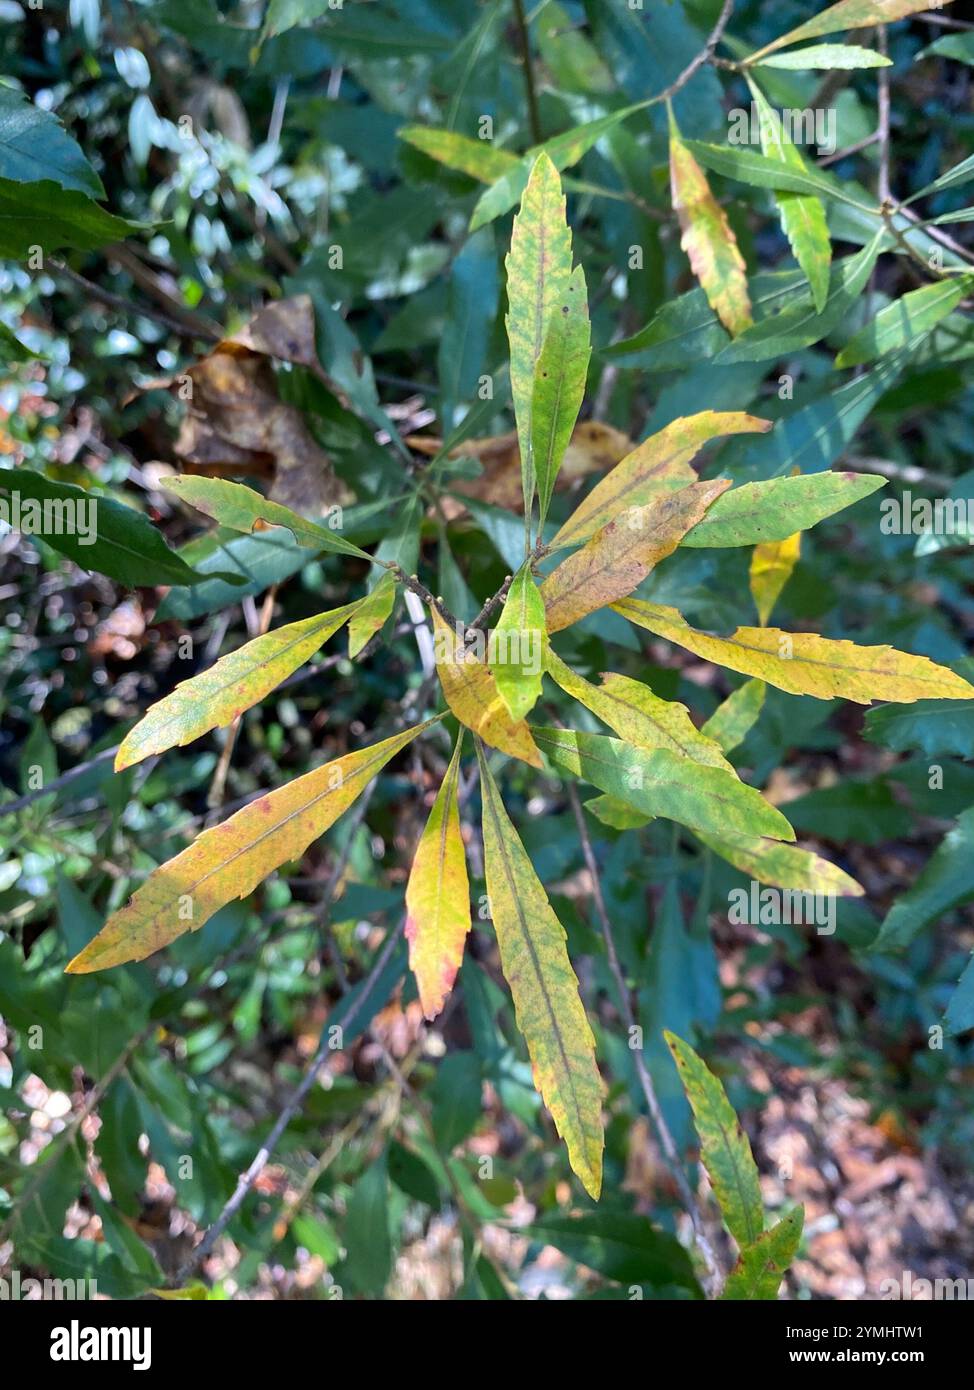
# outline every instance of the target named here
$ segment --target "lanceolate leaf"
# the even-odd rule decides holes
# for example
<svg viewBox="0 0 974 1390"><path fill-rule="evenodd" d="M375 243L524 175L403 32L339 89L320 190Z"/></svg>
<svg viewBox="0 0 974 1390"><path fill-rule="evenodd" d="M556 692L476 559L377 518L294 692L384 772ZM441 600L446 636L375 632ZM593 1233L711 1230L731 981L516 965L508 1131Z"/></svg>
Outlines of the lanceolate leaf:
<svg viewBox="0 0 974 1390"><path fill-rule="evenodd" d="M874 949L891 950L904 948L924 929L957 906L974 898L974 807L962 813L956 824L947 834L916 880L890 910L873 945Z"/></svg>
<svg viewBox="0 0 974 1390"><path fill-rule="evenodd" d="M810 633L787 633L774 628L739 627L730 637L722 638L692 628L675 608L628 599L613 605L615 610L640 626L686 648L702 658L764 680L791 694L809 694L821 699L845 698L865 705L876 699L906 703L925 698L968 699L974 697L974 687L960 676L926 658L904 653L888 646L859 646L851 641L827 639Z"/></svg>
<svg viewBox="0 0 974 1390"><path fill-rule="evenodd" d="M539 698L542 686L543 656L546 640L544 604L529 567L525 565L515 576L496 627L491 635L492 649L492 669L497 688L512 718L522 720Z"/></svg>
<svg viewBox="0 0 974 1390"><path fill-rule="evenodd" d="M409 963L417 982L420 999L426 1019L436 1018L451 990L462 959L465 939L471 924L469 884L459 818L458 795L460 758L464 735L461 729L449 764L415 854L407 886L405 934L409 942Z"/></svg>
<svg viewBox="0 0 974 1390"><path fill-rule="evenodd" d="M804 1206L798 1206L741 1251L737 1263L728 1277L721 1295L721 1300L730 1301L757 1300L769 1301L776 1299L783 1277L793 1260L800 1242L804 1218Z"/></svg>
<svg viewBox="0 0 974 1390"><path fill-rule="evenodd" d="M870 361L906 345L922 334L929 332L957 306L964 297L970 293L974 278L968 275L958 275L904 294L880 311L874 320L854 335L836 358L836 367L844 368Z"/></svg>
<svg viewBox="0 0 974 1390"><path fill-rule="evenodd" d="M750 1147L721 1083L709 1070L692 1047L667 1030L663 1035L673 1056L692 1111L700 1144L701 1160L706 1169L728 1230L742 1249L752 1245L762 1233L764 1226L763 1206L758 1171Z"/></svg>
<svg viewBox="0 0 974 1390"><path fill-rule="evenodd" d="M706 168L727 177L754 186L830 198L848 202L850 198L839 181L825 172L795 165L778 158L763 154L744 146L716 145L698 141L687 141L686 146L689 155Z"/></svg>
<svg viewBox="0 0 974 1390"><path fill-rule="evenodd" d="M520 452L525 509L529 513L535 489L535 471L533 461L533 403L536 365L544 347L552 316L564 306L571 275L572 244L565 214L565 201L558 172L547 155L541 154L534 165L513 227L510 251L506 259L509 310L506 320L510 349L510 375Z"/></svg>
<svg viewBox="0 0 974 1390"><path fill-rule="evenodd" d="M434 652L437 670L447 704L458 719L491 746L536 766L541 767L541 759L524 719L512 719L491 672L450 628L437 610L433 608Z"/></svg>
<svg viewBox="0 0 974 1390"><path fill-rule="evenodd" d="M591 1197L597 1201L601 1191L603 1135L601 1112L602 1082L596 1065L594 1039L578 992L578 983L566 950L566 936L502 803L500 794L478 743L483 803L484 861L489 904L500 951L502 969L513 996L517 1026L524 1037L533 1066L536 1085L568 1150L570 1164Z"/></svg>
<svg viewBox="0 0 974 1390"><path fill-rule="evenodd" d="M537 744L555 764L648 815L668 818L695 830L794 840L794 832L783 815L763 799L759 792L719 766L706 766L663 748L647 751L610 737L566 729L531 726Z"/></svg>
<svg viewBox="0 0 974 1390"><path fill-rule="evenodd" d="M765 700L766 688L764 681L752 679L733 691L702 726L701 733L718 744L725 753L729 753L743 742L760 715Z"/></svg>
<svg viewBox="0 0 974 1390"><path fill-rule="evenodd" d="M856 45L836 44L819 44L785 53L779 53L761 60L757 66L801 71L821 69L840 70L864 69L890 66L892 61L875 50Z"/></svg>
<svg viewBox="0 0 974 1390"><path fill-rule="evenodd" d="M608 523L546 578L540 591L545 603L548 632L556 632L580 620L584 616L633 591L660 561L673 552L691 528L701 520L711 504L730 484L728 479L692 483L680 491L668 494L618 520Z"/></svg>
<svg viewBox="0 0 974 1390"><path fill-rule="evenodd" d="M29 469L0 470L0 498L2 519L51 546L83 568L100 572L127 586L196 584L214 576L237 584L240 577L230 573L205 574L193 568L168 547L160 531L144 515L109 498L67 483L57 482Z"/></svg>
<svg viewBox="0 0 974 1390"><path fill-rule="evenodd" d="M688 146L681 138L671 114L670 121L670 171L672 204L677 213L682 231L681 246L689 258L691 266L712 307L729 333L735 335L749 327L752 319L746 276L746 266L725 213L714 197L702 169Z"/></svg>
<svg viewBox="0 0 974 1390"><path fill-rule="evenodd" d="M165 481L165 486L190 505L230 529L248 533L274 526L282 526L290 530L300 544L319 550L334 551L356 556L371 562L373 558L329 527L303 518L287 506L269 500L246 486L222 479L190 475L181 475Z"/></svg>
<svg viewBox="0 0 974 1390"><path fill-rule="evenodd" d="M590 329L584 272L579 265L572 273L562 302L555 304L535 371L531 411L533 459L538 490L540 525L544 523L559 470L582 404L591 350Z"/></svg>
<svg viewBox="0 0 974 1390"><path fill-rule="evenodd" d="M491 142L472 138L446 129L410 125L401 128L398 133L400 138L444 166L464 173L482 182L491 183L520 163L519 155L494 146Z"/></svg>
<svg viewBox="0 0 974 1390"><path fill-rule="evenodd" d="M214 913L233 900L247 896L274 869L301 856L306 848L335 822L391 758L434 722L435 718L364 749L344 755L270 793L266 793L227 820L200 835L192 845L151 873L125 906L113 914L95 938L65 967L69 973L84 974L126 962L141 960L191 930L199 930Z"/></svg>
<svg viewBox="0 0 974 1390"><path fill-rule="evenodd" d="M821 313L824 309L829 289L829 273L831 258L831 243L823 203L813 195L779 191L776 196L782 227L797 261L808 277L816 310ZM805 168L804 158L784 132L781 121L760 90L752 81L748 83L757 108L762 153L800 170Z"/></svg>
<svg viewBox="0 0 974 1390"><path fill-rule="evenodd" d="M357 604L349 623L349 658L355 658L373 636L383 627L393 608L396 592L396 581L392 572L388 571L383 574L364 600Z"/></svg>
<svg viewBox="0 0 974 1390"><path fill-rule="evenodd" d="M812 852L768 839L752 837L712 835L696 832L698 840L750 878L775 887L822 895L861 896L864 890L860 884L840 868Z"/></svg>
<svg viewBox="0 0 974 1390"><path fill-rule="evenodd" d="M766 54L800 41L844 30L862 28L868 25L889 23L929 8L929 0L838 0L838 2L770 43L747 59L747 63L753 63ZM952 0L943 0L948 5Z"/></svg>
<svg viewBox="0 0 974 1390"><path fill-rule="evenodd" d="M284 626L252 641L225 656L207 670L177 685L173 691L151 707L142 720L127 734L116 754L115 771L131 766L152 754L187 744L212 729L225 726L254 705L309 659L360 607L361 601Z"/></svg>
<svg viewBox="0 0 974 1390"><path fill-rule="evenodd" d="M755 546L751 559L749 571L750 589L756 605L761 626L766 626L775 605L790 577L800 557L801 545L801 532L797 532L783 540L767 542Z"/></svg>
<svg viewBox="0 0 974 1390"><path fill-rule="evenodd" d="M722 768L734 775L734 770L724 757L717 743L696 729L685 706L679 703L663 700L638 681L613 673L604 674L600 688L591 684L560 659L549 647L545 655L545 668L562 689L590 710L625 741L647 750L663 748L702 764Z"/></svg>
<svg viewBox="0 0 974 1390"><path fill-rule="evenodd" d="M580 544L604 526L632 510L645 507L667 493L678 491L698 479L690 464L702 447L711 439L752 432L765 433L771 428L771 422L739 412L715 412L709 410L675 420L645 441L616 464L584 499L560 529L551 543L551 548Z"/></svg>
<svg viewBox="0 0 974 1390"><path fill-rule="evenodd" d="M715 501L705 517L688 534L680 544L697 548L738 546L785 540L795 532L805 530L884 486L887 480L873 475L828 471L749 483L733 489Z"/></svg>

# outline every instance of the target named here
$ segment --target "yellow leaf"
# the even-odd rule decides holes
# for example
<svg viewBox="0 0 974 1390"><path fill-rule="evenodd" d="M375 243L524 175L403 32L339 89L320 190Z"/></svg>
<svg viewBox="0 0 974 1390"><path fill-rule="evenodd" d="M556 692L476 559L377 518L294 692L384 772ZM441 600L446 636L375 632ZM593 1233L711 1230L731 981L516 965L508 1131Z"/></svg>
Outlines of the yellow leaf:
<svg viewBox="0 0 974 1390"><path fill-rule="evenodd" d="M462 637L453 632L437 610L433 607L434 651L436 667L447 704L457 719L491 746L540 768L542 761L525 721L512 719L498 689L491 671L464 646Z"/></svg>
<svg viewBox="0 0 974 1390"><path fill-rule="evenodd" d="M580 544L609 522L619 519L622 512L644 507L663 495L680 490L698 479L690 463L705 443L714 438L749 432L768 432L772 422L738 412L715 412L709 410L675 420L627 454L583 500L554 537L550 548Z"/></svg>
<svg viewBox="0 0 974 1390"><path fill-rule="evenodd" d="M382 628L392 610L395 601L396 579L391 571L386 571L361 603L349 623L349 658L355 658L376 632Z"/></svg>
<svg viewBox="0 0 974 1390"><path fill-rule="evenodd" d="M746 277L746 266L723 208L716 201L702 168L681 139L671 112L670 117L670 170L672 203L682 230L681 244L714 312L732 335L740 334L753 323Z"/></svg>
<svg viewBox="0 0 974 1390"><path fill-rule="evenodd" d="M608 523L546 578L540 591L546 607L548 633L553 633L567 627L596 610L632 592L658 563L675 550L683 536L703 517L711 503L732 484L727 479L689 484L678 492L666 494L629 514L626 518Z"/></svg>
<svg viewBox="0 0 974 1390"><path fill-rule="evenodd" d="M225 656L207 670L183 682L149 709L143 719L126 735L115 756L116 772L133 765L151 754L187 744L212 729L229 725L239 714L252 707L313 655L360 607L361 601L285 626L252 641Z"/></svg>
<svg viewBox="0 0 974 1390"><path fill-rule="evenodd" d="M697 831L697 838L710 849L750 878L772 886L820 895L861 896L864 892L862 886L842 869L810 851L761 837L736 836L718 836Z"/></svg>
<svg viewBox="0 0 974 1390"><path fill-rule="evenodd" d="M761 626L765 627L776 602L792 573L800 557L801 545L801 532L796 532L784 540L768 542L756 545L752 553L749 575L750 587L758 613Z"/></svg>
<svg viewBox="0 0 974 1390"><path fill-rule="evenodd" d="M601 687L596 687L579 675L548 648L545 655L546 669L561 688L591 711L626 742L648 750L664 748L705 765L716 766L733 773L734 769L724 757L718 744L696 729L685 705L660 699L643 683L614 673L603 674Z"/></svg>
<svg viewBox="0 0 974 1390"><path fill-rule="evenodd" d="M404 931L409 942L409 963L415 977L425 1018L435 1019L451 990L462 959L465 939L471 924L469 884L461 832L457 794L463 733L461 728L450 765L444 777L415 854L406 891L407 918Z"/></svg>
<svg viewBox="0 0 974 1390"><path fill-rule="evenodd" d="M591 1197L597 1200L601 1192L603 1136L601 1112L602 1083L596 1063L594 1038L579 995L578 983L566 949L566 932L557 918L506 811L480 745L478 745L483 801L483 829L486 883L491 914L499 946L502 968L514 1001L516 1023L527 1044L537 1087L567 1148L570 1164Z"/></svg>
<svg viewBox="0 0 974 1390"><path fill-rule="evenodd" d="M822 699L845 698L865 705L876 699L906 704L925 698L974 699L974 687L958 675L924 657L904 653L885 645L864 647L845 640L826 639L815 634L789 633L773 628L738 627L730 637L719 637L692 628L675 608L627 598L612 607L624 617L659 636L676 643L704 659L764 680L791 694L806 694Z"/></svg>
<svg viewBox="0 0 974 1390"><path fill-rule="evenodd" d="M225 821L200 835L192 845L152 873L123 908L114 913L96 936L66 967L68 973L82 974L144 958L191 930L199 930L216 911L235 899L246 897L265 877L282 864L296 859L343 814L383 765L437 719L432 719L365 749L349 753L257 799Z"/></svg>

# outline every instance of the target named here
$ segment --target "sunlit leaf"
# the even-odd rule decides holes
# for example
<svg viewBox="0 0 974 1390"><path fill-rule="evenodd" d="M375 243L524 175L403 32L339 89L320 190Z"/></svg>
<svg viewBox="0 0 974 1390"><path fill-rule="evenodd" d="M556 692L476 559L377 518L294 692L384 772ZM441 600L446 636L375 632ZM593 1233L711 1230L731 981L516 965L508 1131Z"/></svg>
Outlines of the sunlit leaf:
<svg viewBox="0 0 974 1390"><path fill-rule="evenodd" d="M904 653L888 646L860 646L850 641L829 639L808 633L787 633L774 628L738 627L730 637L719 637L692 628L675 608L628 599L613 605L615 610L636 624L691 651L702 658L764 680L789 693L812 695L821 699L845 698L865 705L876 699L904 703L926 698L970 699L974 694L974 687L960 676L925 657Z"/></svg>
<svg viewBox="0 0 974 1390"><path fill-rule="evenodd" d="M695 548L752 545L784 540L797 531L805 530L886 485L886 480L876 475L826 471L749 483L733 489L716 500L705 516L680 543Z"/></svg>
<svg viewBox="0 0 974 1390"><path fill-rule="evenodd" d="M546 639L544 603L529 566L524 566L514 578L498 622L491 636L492 648L492 670L497 688L513 720L523 719L539 698L542 686L542 659Z"/></svg>
<svg viewBox="0 0 974 1390"><path fill-rule="evenodd" d="M804 1206L798 1206L781 1219L769 1230L764 1232L752 1243L741 1250L737 1262L728 1277L720 1296L725 1301L761 1300L768 1301L776 1299L783 1278L794 1258L800 1242L804 1220Z"/></svg>
<svg viewBox="0 0 974 1390"><path fill-rule="evenodd" d="M566 936L503 805L499 790L478 744L483 802L484 861L489 905L501 955L501 966L513 996L517 1026L525 1040L533 1067L535 1083L568 1150L570 1164L591 1197L597 1200L601 1192L603 1135L601 1112L602 1082L596 1065L594 1039L579 995L578 982L567 953Z"/></svg>
<svg viewBox="0 0 974 1390"><path fill-rule="evenodd" d="M906 345L922 334L929 332L956 307L971 292L974 276L959 275L903 294L878 313L874 319L852 337L836 358L836 367L844 368L870 361Z"/></svg>
<svg viewBox="0 0 974 1390"><path fill-rule="evenodd" d="M434 722L435 718L359 751L348 753L253 801L225 821L200 835L192 845L152 872L124 907L115 912L98 934L66 967L68 973L83 974L147 957L189 931L198 931L221 906L247 895L278 866L299 858L310 843L321 836L344 812L391 758Z"/></svg>
<svg viewBox="0 0 974 1390"><path fill-rule="evenodd" d="M457 636L434 607L432 613L436 667L447 704L457 719L493 747L540 768L541 759L524 719L512 719L491 671L464 643L462 635Z"/></svg>
<svg viewBox="0 0 974 1390"><path fill-rule="evenodd" d="M801 532L796 533L780 541L771 541L757 545L752 553L749 570L749 583L762 627L766 626L775 605L790 577L800 557L801 547Z"/></svg>
<svg viewBox="0 0 974 1390"><path fill-rule="evenodd" d="M459 817L458 796L460 758L463 740L462 728L450 763L435 800L414 857L406 890L407 917L404 931L409 942L409 963L416 980L425 1018L435 1019L451 990L462 959L465 939L471 924L469 883Z"/></svg>
<svg viewBox="0 0 974 1390"><path fill-rule="evenodd" d="M394 607L396 592L396 580L391 571L383 574L364 600L357 604L349 623L349 658L355 658L373 636L383 627Z"/></svg>
<svg viewBox="0 0 974 1390"><path fill-rule="evenodd" d="M563 300L556 303L548 325L542 349L536 363L531 412L532 451L539 501L539 518L541 525L545 520L558 473L574 428L584 396L590 352L590 328L584 272L579 265L571 274Z"/></svg>

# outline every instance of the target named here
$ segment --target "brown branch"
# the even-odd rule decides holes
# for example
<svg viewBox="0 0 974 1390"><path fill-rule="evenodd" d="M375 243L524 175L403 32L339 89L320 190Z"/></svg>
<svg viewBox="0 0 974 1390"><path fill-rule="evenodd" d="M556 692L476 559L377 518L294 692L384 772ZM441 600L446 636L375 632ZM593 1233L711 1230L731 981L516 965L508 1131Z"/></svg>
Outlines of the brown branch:
<svg viewBox="0 0 974 1390"><path fill-rule="evenodd" d="M528 111L533 143L537 145L543 142L543 136L536 92L527 21L522 0L513 0L514 13L522 55Z"/></svg>

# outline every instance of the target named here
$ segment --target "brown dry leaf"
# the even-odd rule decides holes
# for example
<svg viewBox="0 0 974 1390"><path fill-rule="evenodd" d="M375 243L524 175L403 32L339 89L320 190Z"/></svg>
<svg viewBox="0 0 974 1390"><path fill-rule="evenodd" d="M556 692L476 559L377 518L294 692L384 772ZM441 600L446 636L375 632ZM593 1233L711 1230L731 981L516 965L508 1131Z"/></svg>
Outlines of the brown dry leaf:
<svg viewBox="0 0 974 1390"><path fill-rule="evenodd" d="M453 492L517 512L524 512L517 433L512 431L503 435L465 441L450 453L450 458L475 457L482 463L483 473L477 478L457 481L451 488ZM585 476L612 468L635 447L627 435L611 426L595 421L578 422L574 430L555 485L556 492L569 490ZM443 441L434 437L413 435L406 439L407 445L416 452L432 457L439 452ZM442 500L444 515L451 521L464 514L466 509L456 497L446 496Z"/></svg>
<svg viewBox="0 0 974 1390"><path fill-rule="evenodd" d="M311 435L299 410L279 399L271 358L291 362L323 375L315 353L314 318L309 296L300 296L266 305L241 331L217 344L213 351L185 373L192 383L192 395L173 451L188 471L200 473L242 472L264 476L274 473L270 499L288 506L309 517L324 516L332 505L351 501L349 493L335 475L329 457Z"/></svg>

